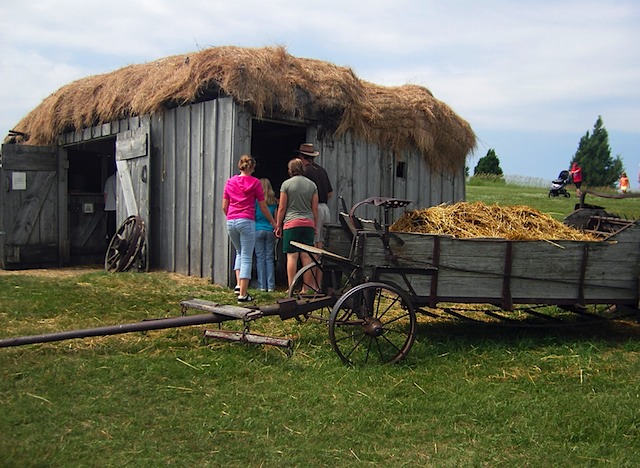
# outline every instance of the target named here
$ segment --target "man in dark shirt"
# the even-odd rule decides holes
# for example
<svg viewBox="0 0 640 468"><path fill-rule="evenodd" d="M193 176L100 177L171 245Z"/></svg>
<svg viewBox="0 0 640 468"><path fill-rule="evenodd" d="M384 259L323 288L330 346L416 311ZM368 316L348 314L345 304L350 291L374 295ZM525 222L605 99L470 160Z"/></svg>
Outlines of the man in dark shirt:
<svg viewBox="0 0 640 468"><path fill-rule="evenodd" d="M323 227L330 219L330 211L327 204L332 195L333 189L326 171L322 167L315 163L315 158L320 154L315 149L313 143L302 143L297 151L304 164L304 171L305 176L314 182L318 189L318 196L319 200L318 207L318 219L316 225L315 247L323 248Z"/></svg>

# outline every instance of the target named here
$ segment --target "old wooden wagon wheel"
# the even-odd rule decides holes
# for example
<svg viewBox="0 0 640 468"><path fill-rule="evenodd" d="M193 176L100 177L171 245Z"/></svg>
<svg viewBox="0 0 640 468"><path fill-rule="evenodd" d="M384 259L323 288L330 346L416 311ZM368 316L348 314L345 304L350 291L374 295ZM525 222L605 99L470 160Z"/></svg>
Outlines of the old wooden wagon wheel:
<svg viewBox="0 0 640 468"><path fill-rule="evenodd" d="M358 285L345 293L334 306L329 321L329 336L333 348L344 363L356 365L372 362L385 363L394 363L405 357L414 343L417 323L415 311L407 294L391 285L377 282L371 282Z"/></svg>
<svg viewBox="0 0 640 468"><path fill-rule="evenodd" d="M122 272L127 271L137 262L141 261L146 265L146 258L145 239L145 225L143 219L135 215L127 218L119 228L111 240L108 247L105 258L105 270L109 272Z"/></svg>
<svg viewBox="0 0 640 468"><path fill-rule="evenodd" d="M288 297L293 297L299 300L312 300L322 296L332 296L337 297L343 294L344 291L354 286L357 282L353 277L353 273L347 269L334 265L310 263L299 270L294 277L291 285L288 290ZM328 321L331 313L332 307L328 305L307 314L296 316L296 319L303 322L310 318L324 321Z"/></svg>

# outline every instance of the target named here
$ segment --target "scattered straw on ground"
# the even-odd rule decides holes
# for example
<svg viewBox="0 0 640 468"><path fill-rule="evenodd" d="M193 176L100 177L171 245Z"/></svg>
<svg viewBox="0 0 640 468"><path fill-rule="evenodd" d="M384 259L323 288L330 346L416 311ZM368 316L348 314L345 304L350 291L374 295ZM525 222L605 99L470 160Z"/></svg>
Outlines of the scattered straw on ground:
<svg viewBox="0 0 640 468"><path fill-rule="evenodd" d="M22 269L20 270L4 270L0 269L0 276L14 275L27 276L53 277L58 278L64 277L65 278L83 275L89 273L102 270L102 267L94 266L79 266L75 267L53 268Z"/></svg>
<svg viewBox="0 0 640 468"><path fill-rule="evenodd" d="M408 211L399 218L391 227L391 231L425 233L450 235L457 238L503 238L511 240L561 240L596 241L600 239L566 225L539 211L530 207L522 205L503 207L496 205L489 205L479 202L472 203L460 202L452 205L441 205L425 209Z"/></svg>
<svg viewBox="0 0 640 468"><path fill-rule="evenodd" d="M44 277L49 278L70 278L87 274L104 272L104 267L96 265L85 265L81 266L74 266L55 268L39 268L16 270L6 270L0 269L0 277L12 275ZM213 287L208 278L204 278L176 273L168 272L161 270L147 272L148 275L160 274L168 277L173 283L181 285L187 285ZM119 273L113 273L114 277L118 277Z"/></svg>

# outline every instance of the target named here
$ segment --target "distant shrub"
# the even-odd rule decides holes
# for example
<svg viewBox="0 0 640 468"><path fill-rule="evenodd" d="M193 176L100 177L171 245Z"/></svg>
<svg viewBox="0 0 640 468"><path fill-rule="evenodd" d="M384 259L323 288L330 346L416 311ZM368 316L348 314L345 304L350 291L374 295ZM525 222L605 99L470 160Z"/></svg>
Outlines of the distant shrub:
<svg viewBox="0 0 640 468"><path fill-rule="evenodd" d="M467 181L467 185L472 186L486 186L507 185L502 175L482 173L480 173L470 177Z"/></svg>
<svg viewBox="0 0 640 468"><path fill-rule="evenodd" d="M551 179L545 179L537 177L526 176L512 175L505 175L504 177L507 185L514 185L526 187L549 187L551 183Z"/></svg>

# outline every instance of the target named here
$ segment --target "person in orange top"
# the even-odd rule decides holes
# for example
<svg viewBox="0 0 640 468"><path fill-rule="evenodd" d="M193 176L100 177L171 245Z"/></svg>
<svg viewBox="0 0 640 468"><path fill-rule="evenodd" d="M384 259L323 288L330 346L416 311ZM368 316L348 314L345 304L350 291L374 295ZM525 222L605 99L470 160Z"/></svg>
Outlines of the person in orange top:
<svg viewBox="0 0 640 468"><path fill-rule="evenodd" d="M630 183L628 178L625 171L624 173L623 171L622 175L619 180L620 189L622 193L627 193L629 190L629 185Z"/></svg>

